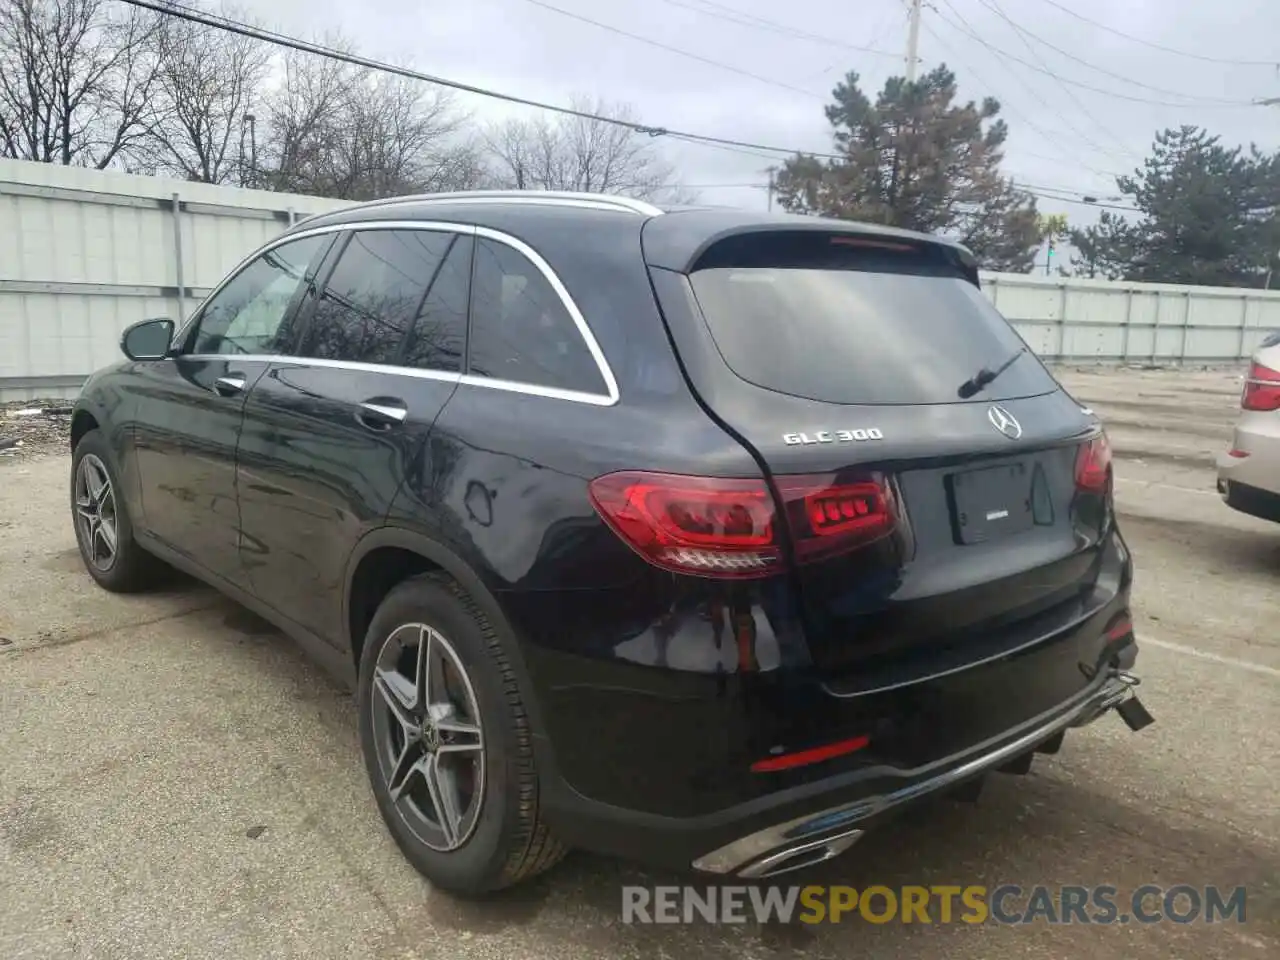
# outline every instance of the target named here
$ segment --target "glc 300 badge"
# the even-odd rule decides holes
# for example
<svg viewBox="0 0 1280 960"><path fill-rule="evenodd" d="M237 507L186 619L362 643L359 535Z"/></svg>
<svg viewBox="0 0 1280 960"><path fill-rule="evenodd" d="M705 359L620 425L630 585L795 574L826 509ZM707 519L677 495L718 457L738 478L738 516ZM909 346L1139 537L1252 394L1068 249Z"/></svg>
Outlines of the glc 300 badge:
<svg viewBox="0 0 1280 960"><path fill-rule="evenodd" d="M884 439L883 434L879 428L872 428L828 431L822 430L806 433L788 433L783 435L784 442L788 445L815 444L874 441Z"/></svg>

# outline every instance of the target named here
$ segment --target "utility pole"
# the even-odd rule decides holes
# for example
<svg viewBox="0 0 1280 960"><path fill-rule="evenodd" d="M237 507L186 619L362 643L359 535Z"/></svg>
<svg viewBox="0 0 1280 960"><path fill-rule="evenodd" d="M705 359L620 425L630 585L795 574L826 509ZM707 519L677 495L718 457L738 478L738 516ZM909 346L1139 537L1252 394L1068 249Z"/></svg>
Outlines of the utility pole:
<svg viewBox="0 0 1280 960"><path fill-rule="evenodd" d="M909 0L909 25L906 58L906 79L908 83L914 83L916 79L918 60L918 45L922 0Z"/></svg>
<svg viewBox="0 0 1280 960"><path fill-rule="evenodd" d="M254 114L248 112L243 119L248 126L250 142L250 175L253 187L257 187L257 169L256 118Z"/></svg>
<svg viewBox="0 0 1280 960"><path fill-rule="evenodd" d="M768 167L767 208L771 212L773 208L773 201L775 190L775 167Z"/></svg>

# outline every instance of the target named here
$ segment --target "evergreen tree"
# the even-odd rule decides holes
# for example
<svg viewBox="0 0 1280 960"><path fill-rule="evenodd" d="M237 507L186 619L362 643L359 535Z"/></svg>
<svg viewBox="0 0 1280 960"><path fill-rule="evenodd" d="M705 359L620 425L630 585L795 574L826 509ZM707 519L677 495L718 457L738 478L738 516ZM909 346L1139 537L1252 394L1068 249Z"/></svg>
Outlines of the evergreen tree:
<svg viewBox="0 0 1280 960"><path fill-rule="evenodd" d="M941 65L912 84L900 76L889 79L873 104L859 88L857 73L851 71L833 91L834 102L825 109L839 159L826 161L803 154L787 161L776 184L781 205L789 211L880 223L944 235L967 245L987 270L1028 271L1042 237L1034 201L999 172L1007 130L995 99L957 104L955 75Z"/></svg>
<svg viewBox="0 0 1280 960"><path fill-rule="evenodd" d="M1072 242L1103 276L1118 276L1138 281L1224 286L1260 286L1280 247L1280 157L1263 155L1257 149L1225 148L1218 138L1197 127L1185 126L1157 134L1151 155L1135 175L1117 178L1117 185L1141 214L1135 221L1105 214L1096 228L1072 233Z"/></svg>

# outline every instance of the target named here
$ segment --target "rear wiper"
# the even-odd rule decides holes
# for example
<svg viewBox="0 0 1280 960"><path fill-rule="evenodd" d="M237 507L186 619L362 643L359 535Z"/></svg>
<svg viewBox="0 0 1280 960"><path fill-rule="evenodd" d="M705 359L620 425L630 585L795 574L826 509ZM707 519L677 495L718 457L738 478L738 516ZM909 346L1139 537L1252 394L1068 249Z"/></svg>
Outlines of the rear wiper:
<svg viewBox="0 0 1280 960"><path fill-rule="evenodd" d="M957 392L960 398L969 399L987 386L1009 367L1022 355L1027 352L1028 348L1024 346L1013 354L995 369L994 371L984 367L971 378L960 385Z"/></svg>

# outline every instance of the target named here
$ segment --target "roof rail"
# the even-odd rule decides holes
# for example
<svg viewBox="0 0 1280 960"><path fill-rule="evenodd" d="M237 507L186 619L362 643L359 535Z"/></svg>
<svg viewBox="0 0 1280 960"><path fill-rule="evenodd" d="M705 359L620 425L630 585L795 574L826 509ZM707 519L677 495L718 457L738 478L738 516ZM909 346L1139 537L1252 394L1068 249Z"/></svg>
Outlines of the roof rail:
<svg viewBox="0 0 1280 960"><path fill-rule="evenodd" d="M646 216L657 216L665 213L662 209L648 202L616 195L584 192L528 190L473 190L390 197L361 203L353 206L363 208L434 202L497 202L562 205L626 211Z"/></svg>

